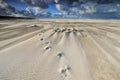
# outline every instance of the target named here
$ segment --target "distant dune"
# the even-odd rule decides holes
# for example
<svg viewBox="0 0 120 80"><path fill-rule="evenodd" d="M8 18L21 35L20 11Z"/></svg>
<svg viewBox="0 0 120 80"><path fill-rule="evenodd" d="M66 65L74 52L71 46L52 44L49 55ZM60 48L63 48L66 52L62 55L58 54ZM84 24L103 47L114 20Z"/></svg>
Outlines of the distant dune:
<svg viewBox="0 0 120 80"><path fill-rule="evenodd" d="M120 80L120 21L118 20L69 20L61 19L59 20L55 19L49 20L51 19L45 19L39 20L41 19L29 20L23 20L16 19L18 20L8 20L6 21L0 20L0 80Z"/></svg>

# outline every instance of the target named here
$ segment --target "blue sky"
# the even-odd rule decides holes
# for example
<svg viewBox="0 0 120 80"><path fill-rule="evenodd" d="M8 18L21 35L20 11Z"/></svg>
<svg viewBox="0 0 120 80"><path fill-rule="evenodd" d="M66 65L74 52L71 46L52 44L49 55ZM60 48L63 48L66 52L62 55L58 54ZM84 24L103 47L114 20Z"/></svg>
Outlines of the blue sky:
<svg viewBox="0 0 120 80"><path fill-rule="evenodd" d="M23 10L27 8L25 7L29 7L28 6L26 3L19 0L6 0L7 3L14 7L18 10ZM54 4L49 4L49 8L46 9L46 11L49 11L54 14L55 13L59 12L58 11L55 6Z"/></svg>
<svg viewBox="0 0 120 80"><path fill-rule="evenodd" d="M116 19L120 19L120 10L119 12L120 6L120 0L1 0L4 2L0 3L0 11L1 9L0 15L6 15L6 16L10 15L12 16L17 15L36 18L54 18L85 18L97 18L97 19L101 18ZM5 5L6 4L8 5ZM3 7L4 6L6 7Z"/></svg>
<svg viewBox="0 0 120 80"><path fill-rule="evenodd" d="M7 3L14 7L18 10L24 10L27 6L27 4L23 2L22 2L19 0L6 0Z"/></svg>
<svg viewBox="0 0 120 80"><path fill-rule="evenodd" d="M50 4L48 9L46 10L52 13L53 14L57 13L58 11L55 6L54 4Z"/></svg>

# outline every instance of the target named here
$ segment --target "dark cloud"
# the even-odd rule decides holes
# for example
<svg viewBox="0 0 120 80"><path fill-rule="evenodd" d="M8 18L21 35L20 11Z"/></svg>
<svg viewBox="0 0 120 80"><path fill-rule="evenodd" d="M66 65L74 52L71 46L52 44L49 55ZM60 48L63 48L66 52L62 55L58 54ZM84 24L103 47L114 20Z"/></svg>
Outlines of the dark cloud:
<svg viewBox="0 0 120 80"><path fill-rule="evenodd" d="M4 0L1 0L0 3L0 15L10 15L15 12L15 8L6 3Z"/></svg>
<svg viewBox="0 0 120 80"><path fill-rule="evenodd" d="M120 1L118 0L55 0L56 2L56 8L61 12L57 14L55 14L56 17L56 15L65 17L80 18L82 17L83 19L83 17L88 18L86 17L90 18L88 17L93 18L111 18L109 17L114 18L120 18L120 10L119 12L120 6Z"/></svg>

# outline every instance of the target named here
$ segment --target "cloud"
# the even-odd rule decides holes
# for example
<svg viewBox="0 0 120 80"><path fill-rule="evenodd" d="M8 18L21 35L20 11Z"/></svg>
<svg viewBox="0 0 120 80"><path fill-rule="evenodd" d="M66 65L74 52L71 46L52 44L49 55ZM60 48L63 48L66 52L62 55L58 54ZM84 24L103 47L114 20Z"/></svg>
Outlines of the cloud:
<svg viewBox="0 0 120 80"><path fill-rule="evenodd" d="M48 4L53 2L53 0L20 0L26 3L30 6L43 8L44 9L50 7L47 5L50 5Z"/></svg>
<svg viewBox="0 0 120 80"><path fill-rule="evenodd" d="M20 11L16 12L14 7L12 7L12 5L7 4L4 0L0 0L0 14L10 15L14 14L15 16L15 12L17 14L22 14L23 16L36 17L55 17L57 16L61 18L61 17L65 18L66 17L78 18L89 17L104 17L108 16L108 17L112 15L112 17L116 16L119 17L120 15L120 10L119 12L120 6L120 0L20 0L23 2L27 4L28 5L25 10ZM50 5L54 5L57 10L56 12L58 13L54 13L54 15L50 12L49 11L51 10L48 10Z"/></svg>
<svg viewBox="0 0 120 80"><path fill-rule="evenodd" d="M45 13L49 14L44 10L50 7L48 6L51 4L55 5L56 9L59 11L58 14L54 14L57 16L57 15L59 16L63 16L63 17L67 16L71 17L70 16L74 17L73 16L75 17L76 15L78 19L79 17L87 15L88 17L89 15L92 16L90 15L94 16L99 15L99 16L104 14L107 13L111 13L113 12L118 13L120 12L116 10L119 10L115 8L118 8L114 5L112 5L117 3L115 2L120 2L119 0L21 0L24 2L28 4L28 6L33 6L34 8L35 13L36 17L38 15L43 15L43 12L45 16ZM110 3L112 7L109 6ZM107 8L108 7L110 8Z"/></svg>
<svg viewBox="0 0 120 80"><path fill-rule="evenodd" d="M0 0L0 4L3 3L4 0Z"/></svg>
<svg viewBox="0 0 120 80"><path fill-rule="evenodd" d="M119 12L120 6L120 1L118 0L63 0L65 1L59 0L54 1L56 2L56 7L60 12L64 12L60 14L64 15L62 16L76 17L74 18L78 17L76 18L87 17L94 17L99 18L97 17L101 18L99 17L105 18L112 17L116 17L116 16L120 18L120 10Z"/></svg>
<svg viewBox="0 0 120 80"><path fill-rule="evenodd" d="M15 12L15 8L6 3L4 0L1 0L0 3L0 15L10 15Z"/></svg>
<svg viewBox="0 0 120 80"><path fill-rule="evenodd" d="M42 18L49 17L47 18L51 17L52 14L48 11L45 10L38 7L28 7L30 6L26 7L26 9L18 12L17 14L21 14L23 16L34 18L41 18L44 17Z"/></svg>
<svg viewBox="0 0 120 80"><path fill-rule="evenodd" d="M35 15L36 15L40 14L43 10L42 8L38 7L34 7Z"/></svg>

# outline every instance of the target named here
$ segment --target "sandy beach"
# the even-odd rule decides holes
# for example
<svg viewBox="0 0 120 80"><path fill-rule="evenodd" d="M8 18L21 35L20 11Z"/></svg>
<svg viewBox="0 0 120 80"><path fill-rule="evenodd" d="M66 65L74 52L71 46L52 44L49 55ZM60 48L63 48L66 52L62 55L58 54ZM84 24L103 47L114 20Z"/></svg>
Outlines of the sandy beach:
<svg viewBox="0 0 120 80"><path fill-rule="evenodd" d="M54 20L56 19L50 20L24 20L20 19L22 20L1 20L0 23L0 80L120 80L120 21L118 20Z"/></svg>

